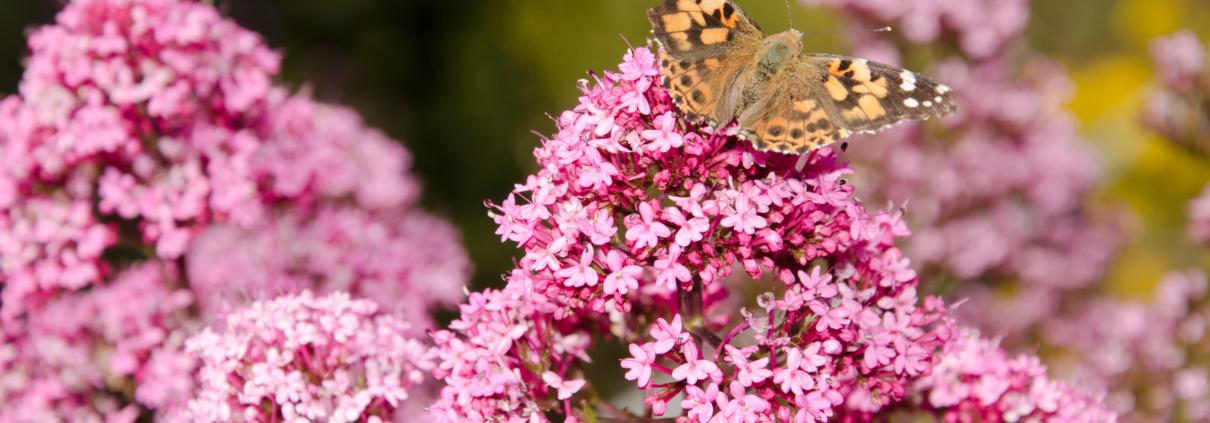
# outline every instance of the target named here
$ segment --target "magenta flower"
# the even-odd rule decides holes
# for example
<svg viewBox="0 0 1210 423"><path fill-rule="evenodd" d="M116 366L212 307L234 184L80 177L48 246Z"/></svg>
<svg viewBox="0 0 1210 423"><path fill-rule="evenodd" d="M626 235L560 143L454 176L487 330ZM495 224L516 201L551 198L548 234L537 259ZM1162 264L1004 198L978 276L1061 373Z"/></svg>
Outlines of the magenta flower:
<svg viewBox="0 0 1210 423"><path fill-rule="evenodd" d="M682 319L679 314L674 316L671 324L661 317L650 330L650 334L655 341L653 347L653 351L657 354L663 354L668 352L690 339L690 335L683 332Z"/></svg>
<svg viewBox="0 0 1210 423"><path fill-rule="evenodd" d="M682 352L686 358L685 363L675 368L671 374L674 379L686 381L690 385L695 384L700 380L710 380L716 383L720 383L722 376L721 369L711 360L702 358L695 344L690 342L684 344Z"/></svg>
<svg viewBox="0 0 1210 423"><path fill-rule="evenodd" d="M695 386L687 386L685 399L682 400L681 407L687 411L687 416L691 421L695 421L703 423L710 421L715 412L714 403L720 395L718 385L714 383L710 383L705 390Z"/></svg>
<svg viewBox="0 0 1210 423"><path fill-rule="evenodd" d="M630 344L629 348L632 358L621 359L621 367L628 369L628 371L625 375L625 380L635 380L639 387L645 387L649 384L652 373L652 367L657 357L657 353L653 351L651 342L643 345L634 344Z"/></svg>
<svg viewBox="0 0 1210 423"><path fill-rule="evenodd" d="M579 379L567 381L563 380L560 376L553 372L548 372L543 373L542 377L548 386L557 390L557 398L560 400L566 400L581 389L586 383L583 379Z"/></svg>
<svg viewBox="0 0 1210 423"><path fill-rule="evenodd" d="M564 283L567 287L595 286L598 282L600 277L593 267L593 251L590 246L586 246L583 251L580 259L578 263L563 268L559 271L559 275L565 278Z"/></svg>
<svg viewBox="0 0 1210 423"><path fill-rule="evenodd" d="M626 257L617 251L609 251L606 261L610 273L606 276L603 287L605 295L611 295L615 294L624 295L638 288L638 277L642 275L643 271L641 267L626 263Z"/></svg>
<svg viewBox="0 0 1210 423"><path fill-rule="evenodd" d="M672 234L670 229L662 223L656 220L657 216L651 205L647 203L641 203L639 206L639 215L627 215L626 224L627 228L626 239L634 242L633 248L637 250L649 247L653 247L657 245L660 238L665 238Z"/></svg>
<svg viewBox="0 0 1210 423"><path fill-rule="evenodd" d="M746 387L759 383L774 375L767 367L771 358L766 357L751 361L749 361L749 356L751 351L740 350L733 346L726 345L727 360L737 369L736 380Z"/></svg>
<svg viewBox="0 0 1210 423"><path fill-rule="evenodd" d="M668 111L653 120L655 129L642 131L641 135L644 140L651 141L646 147L654 152L665 153L674 148L681 148L684 144L684 140L681 134L677 130L677 120L672 111Z"/></svg>

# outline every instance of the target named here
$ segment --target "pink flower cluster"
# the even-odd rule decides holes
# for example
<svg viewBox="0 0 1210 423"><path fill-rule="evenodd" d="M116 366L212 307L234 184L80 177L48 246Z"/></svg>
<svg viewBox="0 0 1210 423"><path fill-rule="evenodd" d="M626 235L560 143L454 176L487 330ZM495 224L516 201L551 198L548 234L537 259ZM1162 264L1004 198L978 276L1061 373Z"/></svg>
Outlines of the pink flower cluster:
<svg viewBox="0 0 1210 423"><path fill-rule="evenodd" d="M223 17L208 3L183 0L74 0L56 18L56 23L30 32L28 67L17 94L0 101L0 322L4 342L0 352L0 421L130 421L168 416L195 395L197 358L183 351L184 338L250 302L307 290L319 292L345 291L371 302L415 331L433 326L430 314L437 305L456 303L469 276L469 264L451 225L413 209L420 187L408 173L412 157L382 132L369 129L352 110L325 105L272 84L280 58L255 35ZM397 409L398 391L387 391L389 407L368 404L366 410ZM416 400L396 414L415 415ZM427 386L408 391L419 398Z"/></svg>
<svg viewBox="0 0 1210 423"><path fill-rule="evenodd" d="M1145 125L1177 145L1202 156L1210 156L1210 111L1210 70L1207 63L1206 48L1189 29L1164 37L1158 38L1151 43L1151 50L1160 84L1157 91L1148 99L1142 118Z"/></svg>
<svg viewBox="0 0 1210 423"><path fill-rule="evenodd" d="M938 353L947 350L954 328L940 299L918 300L916 274L894 243L909 232L897 214L867 212L842 176L851 171L827 149L802 157L759 152L734 136L734 127L715 132L680 120L665 90L658 83L658 65L650 49L631 49L619 68L583 85L579 105L557 117L558 132L535 151L540 169L491 211L502 239L517 243L525 252L503 290L474 294L448 330L433 334L440 354L437 375L445 384L430 416L439 421L543 421L552 414L575 422L597 409L621 419L640 419L608 404L586 383L582 366L590 361L592 335L606 333L629 348L630 355L621 361L626 378L645 394L645 416L675 414L691 421L826 421L830 419L870 420L883 411L907 406L915 382L931 372ZM772 291L755 299L760 312L749 312L724 299L753 289ZM1054 383L1038 392L1050 398L1067 387Z"/></svg>
<svg viewBox="0 0 1210 423"><path fill-rule="evenodd" d="M437 304L454 305L462 298L462 288L470 276L470 266L455 229L441 220L410 208L419 191L417 182L408 174L412 160L405 150L382 133L365 127L358 116L350 110L316 103L304 96L287 99L269 110L270 133L254 160L268 178L268 195L281 205L251 225L216 224L199 233L186 255L188 277L205 315L213 315L246 302L309 289L316 292L343 291L379 302L387 310L409 314L408 321L420 327L430 327L428 312Z"/></svg>
<svg viewBox="0 0 1210 423"><path fill-rule="evenodd" d="M1098 422L1114 421L1116 416L1100 404L1098 400L1068 386L1046 379L1046 368L1036 357L1024 355L1013 357L999 348L996 342L981 339L977 332L968 330L957 334L955 341L946 350L930 375L917 382L915 389L921 393L923 406L936 411L946 422L1004 421L1009 422L1024 421L1071 422L1077 421Z"/></svg>
<svg viewBox="0 0 1210 423"><path fill-rule="evenodd" d="M220 17L212 7L195 2L161 1L77 0L57 16L56 24L38 29L30 35L27 71L20 85L21 96L5 100L0 136L5 150L0 163L0 250L5 258L0 273L5 285L3 316L10 318L20 313L32 297L61 288L76 289L98 282L110 268L102 259L103 250L121 244L119 218L133 223L139 237L131 241L153 243L156 256L171 260L183 254L199 225L212 221L253 222L262 211L252 157L259 142L252 125L260 121L280 58L261 43L259 37Z"/></svg>
<svg viewBox="0 0 1210 423"><path fill-rule="evenodd" d="M209 328L187 340L187 350L201 358L200 388L184 412L188 420L198 422L219 422L320 421L337 422L394 421L395 413L409 397L409 390L423 381L432 364L430 349L411 337L417 332L399 317L379 312L375 304L367 300L353 300L348 294L336 293L321 297L304 293L256 303L226 317L217 329Z"/></svg>
<svg viewBox="0 0 1210 423"><path fill-rule="evenodd" d="M469 264L453 227L443 220L416 211L397 215L375 214L356 208L331 208L312 214L282 214L251 229L242 229L228 225L211 227L197 239L187 256L189 282L205 316L220 315L253 299L264 299L305 290L320 292L341 291L376 302L385 310L406 315L406 321L419 327L431 327L429 311L436 305L455 305L464 298L462 289L469 276Z"/></svg>
<svg viewBox="0 0 1210 423"><path fill-rule="evenodd" d="M1189 234L1192 239L1204 245L1210 246L1210 185L1208 185L1199 197L1191 201L1187 208L1189 219Z"/></svg>
<svg viewBox="0 0 1210 423"><path fill-rule="evenodd" d="M902 28L910 41L929 41L960 47L961 53L942 60L932 73L955 89L960 105L956 114L929 128L916 123L852 141L852 151L860 179L859 192L873 201L903 203L915 235L904 245L908 255L921 264L926 281L972 282L960 284L959 297L970 297L978 305L961 309L980 311L963 317L988 332L1016 337L1056 310L1064 293L1078 291L1094 283L1115 253L1119 235L1113 216L1102 216L1086 209L1086 200L1102 178L1092 147L1079 137L1076 119L1062 108L1072 89L1061 67L1042 58L1009 53L1006 43L1020 38L1028 12L1028 1L1018 0L892 2L868 0L821 1L864 23ZM894 63L911 53L912 45L866 35L858 48L861 55ZM989 284L1005 280L1022 282L1014 295L994 301ZM947 32L929 32L927 37L914 36L916 27L947 28Z"/></svg>
<svg viewBox="0 0 1210 423"><path fill-rule="evenodd" d="M182 349L185 339L194 329L189 311L194 301L189 291L174 289L170 280L176 272L172 266L147 263L124 271L107 284L89 291L65 294L31 313L27 325L6 325L0 351L0 412L0 421L28 422L37 421L134 421L143 411L126 396L148 409L162 409L185 404L195 388L191 374L197 362Z"/></svg>
<svg viewBox="0 0 1210 423"><path fill-rule="evenodd" d="M1210 320L1210 300L1206 277L1200 270L1171 273L1161 281L1151 302L1103 298L1091 299L1069 318L1052 320L1045 328L1045 341L1063 352L1053 367L1092 386L1101 386L1108 390L1107 404L1129 421L1148 422L1175 421L1205 421L1210 418L1210 339L1206 335Z"/></svg>
<svg viewBox="0 0 1210 423"><path fill-rule="evenodd" d="M1006 45L1016 40L1024 30L1029 17L1029 0L984 0L953 2L942 0L899 1L893 0L803 0L807 5L824 5L838 9L863 21L894 24L894 31L902 32L908 40L914 43L932 42L944 37L952 37L965 54L976 59L984 59L995 55Z"/></svg>

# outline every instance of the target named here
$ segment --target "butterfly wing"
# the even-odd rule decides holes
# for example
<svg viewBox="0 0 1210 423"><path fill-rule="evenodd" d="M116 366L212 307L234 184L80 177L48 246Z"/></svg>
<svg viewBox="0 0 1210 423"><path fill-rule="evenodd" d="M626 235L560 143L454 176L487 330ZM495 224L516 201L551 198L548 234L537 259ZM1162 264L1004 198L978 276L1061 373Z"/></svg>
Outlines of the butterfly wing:
<svg viewBox="0 0 1210 423"><path fill-rule="evenodd" d="M734 82L756 53L763 36L759 28L731 1L719 0L665 0L661 5L649 10L648 15L653 27L652 33L661 46L662 85L666 88L680 110L690 119L696 121L705 120L715 126L732 120L739 100Z"/></svg>
<svg viewBox="0 0 1210 423"><path fill-rule="evenodd" d="M955 105L950 88L910 71L861 59L835 55L809 54L790 64L769 83L765 96L740 115L741 136L753 142L758 148L787 153L802 153L831 144L855 133L873 133L905 120L923 120L946 115L954 111Z"/></svg>
<svg viewBox="0 0 1210 423"><path fill-rule="evenodd" d="M706 58L724 56L736 48L758 42L764 37L762 31L731 0L664 0L662 4L649 10L648 15L653 27L652 32L656 39L670 56L678 60L700 61Z"/></svg>

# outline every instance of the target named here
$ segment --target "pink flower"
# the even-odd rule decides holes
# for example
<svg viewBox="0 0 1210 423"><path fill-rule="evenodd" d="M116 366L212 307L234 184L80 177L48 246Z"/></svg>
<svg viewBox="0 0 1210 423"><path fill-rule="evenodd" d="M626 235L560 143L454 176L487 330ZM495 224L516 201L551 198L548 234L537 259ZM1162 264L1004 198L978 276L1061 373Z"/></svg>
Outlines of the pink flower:
<svg viewBox="0 0 1210 423"><path fill-rule="evenodd" d="M731 400L727 401L725 405L720 404L720 414L727 417L728 421L738 422L753 423L765 420L768 412L771 408L770 403L759 396L747 393L739 382L733 381L730 386L729 392L731 396Z"/></svg>
<svg viewBox="0 0 1210 423"><path fill-rule="evenodd" d="M548 371L543 373L542 379L548 386L557 390L557 396L558 400L567 400L584 386L586 381L582 379L578 379L566 381L562 379L559 375L553 372Z"/></svg>
<svg viewBox="0 0 1210 423"><path fill-rule="evenodd" d="M812 372L816 370L810 361L804 363L802 351L797 348L789 348L785 350L787 357L787 361L785 366L780 368L774 373L773 378L774 383L778 383L782 391L787 393L792 392L796 395L801 395L806 391L813 389L815 385L813 378L808 372Z"/></svg>
<svg viewBox="0 0 1210 423"><path fill-rule="evenodd" d="M678 226L677 230L674 237L676 244L682 247L688 247L693 243L703 240L703 234L710 229L710 222L704 215L700 207L693 208L692 218L687 218L678 208L672 207L664 209L664 217L671 223Z"/></svg>
<svg viewBox="0 0 1210 423"><path fill-rule="evenodd" d="M709 422L714 415L714 403L720 395L717 383L710 383L705 390L693 385L686 388L686 396L681 403L681 407L687 411L687 416L691 421L694 420L701 423Z"/></svg>
<svg viewBox="0 0 1210 423"><path fill-rule="evenodd" d="M626 227L627 225L626 240L634 242L633 248L637 250L647 247L653 247L657 245L659 239L668 237L671 233L670 229L662 223L657 221L657 216L651 205L645 202L640 204L640 211L639 215L631 215L627 217Z"/></svg>
<svg viewBox="0 0 1210 423"><path fill-rule="evenodd" d="M638 282L637 278L643 273L642 268L638 266L627 264L625 256L617 251L610 251L605 260L610 272L606 277L604 283L604 295L611 295L615 293L620 295L624 295L638 288Z"/></svg>
<svg viewBox="0 0 1210 423"><path fill-rule="evenodd" d="M655 340L653 347L653 351L657 354L663 354L671 350L675 347L689 340L691 336L687 333L683 332L681 315L675 315L671 323L660 317L655 325L651 327L650 334Z"/></svg>
<svg viewBox="0 0 1210 423"><path fill-rule="evenodd" d="M692 279L692 275L687 267L684 266L679 259L681 254L679 248L674 246L670 248L667 253L667 257L656 260L653 266L657 272L656 284L664 287L670 290L675 290L678 282L687 282Z"/></svg>
<svg viewBox="0 0 1210 423"><path fill-rule="evenodd" d="M695 384L700 380L710 380L716 383L720 382L722 378L722 373L718 366L712 361L702 358L699 354L697 348L694 343L690 342L683 345L683 352L686 358L686 362L674 369L670 376L677 380L683 380L690 384Z"/></svg>
<svg viewBox="0 0 1210 423"><path fill-rule="evenodd" d="M652 371L651 365L654 364L657 355L652 348L652 344L648 343L643 345L633 344L629 344L629 350L632 358L621 359L621 366L629 370L625 375L625 380L635 380L639 387L644 387L649 384Z"/></svg>
<svg viewBox="0 0 1210 423"><path fill-rule="evenodd" d="M728 361L737 368L736 380L746 387L759 383L768 378L773 376L773 372L767 369L769 361L768 357L758 359L753 361L749 361L748 357L750 353L736 348L728 344L726 347Z"/></svg>
<svg viewBox="0 0 1210 423"><path fill-rule="evenodd" d="M568 287L594 286L599 282L599 275L593 267L593 251L591 246L586 246L578 263L564 268L559 271L559 276L566 278L563 283Z"/></svg>
<svg viewBox="0 0 1210 423"><path fill-rule="evenodd" d="M681 148L684 144L684 139L676 127L677 121L670 110L654 119L654 125L656 129L643 131L641 135L643 139L652 142L646 146L650 150L654 152L665 153L674 148Z"/></svg>
<svg viewBox="0 0 1210 423"><path fill-rule="evenodd" d="M767 222L764 218L759 216L756 209L746 197L741 196L735 201L733 213L723 219L720 223L723 227L733 228L739 231L750 235L755 233L757 229L763 228L767 226Z"/></svg>
<svg viewBox="0 0 1210 423"><path fill-rule="evenodd" d="M659 75L659 70L655 55L648 49L632 49L627 52L622 63L619 68L622 72L622 76L625 80L634 81L644 78L653 78Z"/></svg>

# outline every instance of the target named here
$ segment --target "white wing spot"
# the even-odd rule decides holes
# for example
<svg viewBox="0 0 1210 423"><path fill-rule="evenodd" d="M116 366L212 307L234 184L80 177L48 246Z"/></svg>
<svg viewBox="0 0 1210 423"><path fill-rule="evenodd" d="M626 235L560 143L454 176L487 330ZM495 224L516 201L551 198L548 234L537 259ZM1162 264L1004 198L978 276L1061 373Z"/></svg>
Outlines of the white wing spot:
<svg viewBox="0 0 1210 423"><path fill-rule="evenodd" d="M937 93L941 94L945 94L951 91L951 88L946 85L942 84L943 85L938 85L936 88Z"/></svg>
<svg viewBox="0 0 1210 423"><path fill-rule="evenodd" d="M919 106L919 102L916 99L912 98L908 98L904 100L904 105L908 107L909 108L915 108Z"/></svg>
<svg viewBox="0 0 1210 423"><path fill-rule="evenodd" d="M903 91L908 92L914 91L916 87L916 77L911 71L905 70L901 74L902 83L900 87Z"/></svg>
<svg viewBox="0 0 1210 423"><path fill-rule="evenodd" d="M934 98L935 103L936 102L939 103L943 102L943 98L940 96L938 96Z"/></svg>
<svg viewBox="0 0 1210 423"><path fill-rule="evenodd" d="M929 101L926 101L922 104L926 107L931 107L933 106L933 102Z"/></svg>

